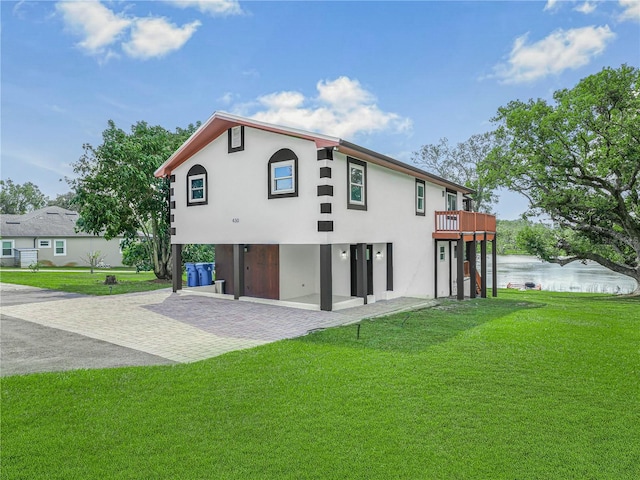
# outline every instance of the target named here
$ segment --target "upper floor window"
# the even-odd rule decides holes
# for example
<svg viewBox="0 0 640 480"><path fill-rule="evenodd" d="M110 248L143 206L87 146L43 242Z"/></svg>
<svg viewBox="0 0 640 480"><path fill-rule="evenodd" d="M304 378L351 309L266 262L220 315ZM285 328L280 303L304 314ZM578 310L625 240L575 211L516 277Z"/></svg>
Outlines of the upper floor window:
<svg viewBox="0 0 640 480"><path fill-rule="evenodd" d="M274 198L293 197L298 196L298 158L292 150L288 149L282 149L273 154L268 163L268 198Z"/></svg>
<svg viewBox="0 0 640 480"><path fill-rule="evenodd" d="M229 129L228 130L228 153L231 153L244 150L244 126L235 126Z"/></svg>
<svg viewBox="0 0 640 480"><path fill-rule="evenodd" d="M15 240L2 240L2 257L13 257L14 241Z"/></svg>
<svg viewBox="0 0 640 480"><path fill-rule="evenodd" d="M453 191L451 191L447 189L447 210L449 211L453 211L458 210L457 205L457 192Z"/></svg>
<svg viewBox="0 0 640 480"><path fill-rule="evenodd" d="M66 254L66 240L64 239L56 239L54 242L54 256L65 256Z"/></svg>
<svg viewBox="0 0 640 480"><path fill-rule="evenodd" d="M415 195L415 199L416 215L425 216L425 182L422 180L416 179L415 188L416 188Z"/></svg>
<svg viewBox="0 0 640 480"><path fill-rule="evenodd" d="M347 165L348 169L347 173L348 189L348 200L347 207L350 209L367 210L367 167L366 163L347 156Z"/></svg>
<svg viewBox="0 0 640 480"><path fill-rule="evenodd" d="M191 167L187 175L187 206L204 205L208 203L208 195L207 174L206 170L203 166L198 164Z"/></svg>

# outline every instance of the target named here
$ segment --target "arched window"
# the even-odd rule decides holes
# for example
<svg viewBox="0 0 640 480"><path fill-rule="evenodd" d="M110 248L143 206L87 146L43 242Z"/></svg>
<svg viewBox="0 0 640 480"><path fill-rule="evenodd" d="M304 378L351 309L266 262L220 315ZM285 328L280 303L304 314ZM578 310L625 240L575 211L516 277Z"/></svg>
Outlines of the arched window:
<svg viewBox="0 0 640 480"><path fill-rule="evenodd" d="M277 151L270 159L268 163L268 199L276 198L293 197L298 196L298 158L292 150L286 148Z"/></svg>
<svg viewBox="0 0 640 480"><path fill-rule="evenodd" d="M208 195L207 172L205 168L202 165L196 164L189 169L187 176L187 206L204 205L208 204Z"/></svg>

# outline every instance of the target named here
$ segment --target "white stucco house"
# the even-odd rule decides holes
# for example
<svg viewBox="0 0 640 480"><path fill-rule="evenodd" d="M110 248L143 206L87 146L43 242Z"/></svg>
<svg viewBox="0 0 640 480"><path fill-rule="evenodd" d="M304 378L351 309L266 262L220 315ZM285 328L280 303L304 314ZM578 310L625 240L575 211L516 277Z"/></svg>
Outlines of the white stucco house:
<svg viewBox="0 0 640 480"><path fill-rule="evenodd" d="M48 206L23 215L2 214L0 220L0 237L2 249L0 260L2 266L16 266L26 268L32 263L39 262L45 265L56 266L87 266L86 256L90 252L100 251L105 263L115 266L122 266L122 253L120 247L121 238L115 238L108 241L102 237L82 232L76 231L76 224L80 215L76 212L55 206Z"/></svg>
<svg viewBox="0 0 640 480"><path fill-rule="evenodd" d="M456 295L463 299L467 277L467 296L486 295L486 248L488 240L495 242L495 217L470 211L469 189L433 175L413 166L338 138L265 123L217 111L154 174L171 180L170 208L174 271L180 271L182 245L192 243L216 244L216 278L225 280L225 293L236 299L283 302L330 310L404 296L427 298ZM475 272L477 244L481 258L481 273ZM181 277L175 274L173 290L182 290ZM495 296L496 275L493 271L493 292ZM478 277L478 288L469 280Z"/></svg>

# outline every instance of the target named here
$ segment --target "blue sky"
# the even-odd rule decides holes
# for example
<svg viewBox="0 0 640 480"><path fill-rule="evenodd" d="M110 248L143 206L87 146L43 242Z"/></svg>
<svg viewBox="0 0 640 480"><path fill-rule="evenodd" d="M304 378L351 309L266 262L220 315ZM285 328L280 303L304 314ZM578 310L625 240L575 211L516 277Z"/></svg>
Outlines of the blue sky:
<svg viewBox="0 0 640 480"><path fill-rule="evenodd" d="M443 136L456 143L492 128L490 120L499 107L515 99L550 98L554 90L572 87L581 79L607 66L640 65L640 0L601 1L471 2L248 2L228 0L96 1L72 2L1 1L1 177L20 183L32 181L51 197L69 190L62 178L73 175L71 164L81 156L83 143L98 145L109 118L126 131L139 119L171 129L206 120L216 109L338 136L409 163L422 144L435 143ZM514 218L526 208L524 200L506 192L496 210L501 218Z"/></svg>

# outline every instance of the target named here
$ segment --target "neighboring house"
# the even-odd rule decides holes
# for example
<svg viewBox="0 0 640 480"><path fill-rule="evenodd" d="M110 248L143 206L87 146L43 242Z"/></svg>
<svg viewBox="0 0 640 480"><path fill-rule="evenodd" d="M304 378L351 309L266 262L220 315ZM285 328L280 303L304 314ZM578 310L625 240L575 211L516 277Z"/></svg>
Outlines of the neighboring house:
<svg viewBox="0 0 640 480"><path fill-rule="evenodd" d="M79 217L77 212L67 210L57 206L50 206L22 215L1 215L0 228L0 234L2 245L2 254L0 260L3 266L16 266L16 253L20 254L23 250L31 252L37 249L37 260L45 265L64 266L79 266L88 265L86 258L89 252L100 251L105 263L114 266L122 266L122 255L120 249L121 238L115 238L108 241L101 237L81 232L76 232L75 227Z"/></svg>
<svg viewBox="0 0 640 480"><path fill-rule="evenodd" d="M456 295L463 298L467 274L467 295L475 296L475 270L476 246L480 245L482 274L478 290L480 295L486 296L486 243L495 240L495 216L463 211L462 206L469 208L471 190L381 154L337 138L269 124L218 112L203 125L155 172L157 177L169 177L171 184L171 225L174 271L179 271L182 245L191 243L216 244L216 278L225 280L225 291L237 298L267 299L297 303L311 303L324 311L402 296L429 298ZM174 276L174 291L181 289L181 278ZM464 255L472 260L465 266Z"/></svg>

